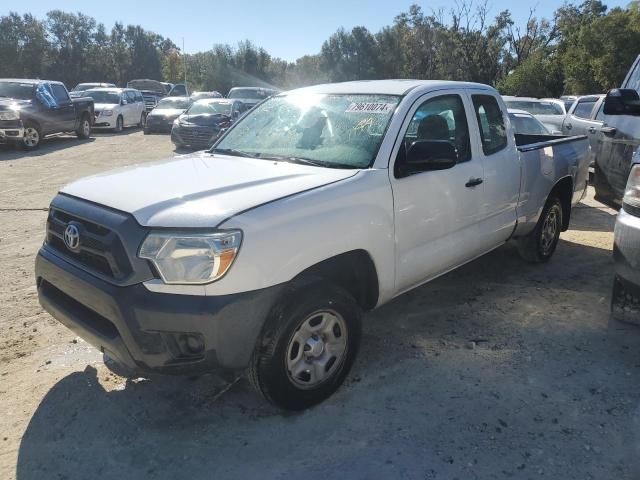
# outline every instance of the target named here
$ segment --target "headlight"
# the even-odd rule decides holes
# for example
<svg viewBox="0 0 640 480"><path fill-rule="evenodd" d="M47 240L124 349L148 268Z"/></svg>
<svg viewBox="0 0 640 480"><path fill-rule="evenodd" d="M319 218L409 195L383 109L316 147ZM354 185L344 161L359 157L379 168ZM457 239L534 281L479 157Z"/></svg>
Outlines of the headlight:
<svg viewBox="0 0 640 480"><path fill-rule="evenodd" d="M11 111L0 112L0 120L5 120L9 121L14 120L18 120L19 118L19 112L14 110L9 110Z"/></svg>
<svg viewBox="0 0 640 480"><path fill-rule="evenodd" d="M229 269L236 257L242 240L242 233L236 230L211 233L150 233L144 240L139 252L139 257L150 260L154 264L165 284L203 284L212 282L222 277Z"/></svg>
<svg viewBox="0 0 640 480"><path fill-rule="evenodd" d="M636 209L640 209L640 165L635 165L631 170L627 182L623 199L623 203L631 207Z"/></svg>
<svg viewBox="0 0 640 480"><path fill-rule="evenodd" d="M101 114L103 116L111 116L113 115L113 111L111 110L103 110Z"/></svg>

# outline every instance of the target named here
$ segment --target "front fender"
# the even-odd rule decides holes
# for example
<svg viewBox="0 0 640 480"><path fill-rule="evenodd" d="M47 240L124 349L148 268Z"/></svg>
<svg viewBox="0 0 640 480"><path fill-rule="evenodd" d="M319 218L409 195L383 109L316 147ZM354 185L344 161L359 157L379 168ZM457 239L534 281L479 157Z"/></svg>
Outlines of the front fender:
<svg viewBox="0 0 640 480"><path fill-rule="evenodd" d="M368 169L360 172L353 177L260 206L230 218L219 226L224 229L241 229L243 233L243 244L235 262L225 277L218 281L206 286L206 295L220 295L255 290L287 282L306 269L322 261L340 254L355 250L365 250L371 257L378 273L379 293L379 305L393 296L395 275L394 250L393 200L386 170Z"/></svg>

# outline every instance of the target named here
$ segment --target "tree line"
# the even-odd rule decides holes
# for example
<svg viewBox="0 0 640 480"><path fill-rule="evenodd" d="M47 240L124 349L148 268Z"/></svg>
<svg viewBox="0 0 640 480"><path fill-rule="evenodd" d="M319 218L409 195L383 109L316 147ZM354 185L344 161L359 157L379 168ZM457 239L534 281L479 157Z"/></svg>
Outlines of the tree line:
<svg viewBox="0 0 640 480"><path fill-rule="evenodd" d="M184 79L183 61L186 65L188 83L191 90L216 90L225 93L234 86L273 86L285 89L325 82L387 78L443 79L473 81L493 85L506 95L553 96L602 92L620 85L632 61L640 52L640 1L636 0L624 8L609 9L599 0L590 0L580 4L565 4L555 11L552 19L537 18L533 9L524 25L517 25L508 9L492 18L486 4L464 0L451 9L426 12L417 4L395 17L391 24L374 33L361 26L349 30L339 29L323 43L320 52L289 62L271 55L264 49L246 40L237 45L217 44L210 50L184 56L174 41L136 25L114 24L110 30L90 16L53 10L43 20L28 14L11 13L0 17L0 76L59 79L70 87L81 82L112 82L122 86L132 78L150 78L177 83Z"/></svg>

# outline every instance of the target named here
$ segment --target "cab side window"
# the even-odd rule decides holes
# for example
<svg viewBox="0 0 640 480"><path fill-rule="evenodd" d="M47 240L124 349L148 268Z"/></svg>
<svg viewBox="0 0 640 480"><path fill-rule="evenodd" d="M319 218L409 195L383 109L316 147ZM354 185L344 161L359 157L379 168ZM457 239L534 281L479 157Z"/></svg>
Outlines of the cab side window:
<svg viewBox="0 0 640 480"><path fill-rule="evenodd" d="M587 99L583 100L579 100L577 105L573 113L576 117L584 119L590 119L593 108L596 100L594 99Z"/></svg>
<svg viewBox="0 0 640 480"><path fill-rule="evenodd" d="M414 142L422 140L445 141L453 145L457 153L457 163L464 162L471 159L471 151L469 131L463 102L459 95L444 95L426 100L414 114L403 139L394 167L394 173L397 178L404 176L404 172L406 161L406 153Z"/></svg>
<svg viewBox="0 0 640 480"><path fill-rule="evenodd" d="M129 104L137 103L136 102L136 97L134 92L132 91L128 91L127 93L127 97L126 97Z"/></svg>
<svg viewBox="0 0 640 480"><path fill-rule="evenodd" d="M495 97L488 95L472 95L472 99L481 137L483 151L485 155L491 155L498 152L507 146L507 136L504 121L504 116Z"/></svg>

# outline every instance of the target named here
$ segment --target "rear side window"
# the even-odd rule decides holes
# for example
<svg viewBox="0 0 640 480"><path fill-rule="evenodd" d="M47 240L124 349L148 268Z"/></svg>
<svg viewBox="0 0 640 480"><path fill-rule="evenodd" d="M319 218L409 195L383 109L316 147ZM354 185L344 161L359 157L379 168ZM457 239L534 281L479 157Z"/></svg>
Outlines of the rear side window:
<svg viewBox="0 0 640 480"><path fill-rule="evenodd" d="M579 118L587 119L591 119L591 113L593 109L595 103L595 99L587 99L589 100L579 101L573 113L573 115Z"/></svg>
<svg viewBox="0 0 640 480"><path fill-rule="evenodd" d="M504 116L495 97L488 95L472 95L472 99L481 137L483 151L485 155L491 155L503 149L507 146L507 139L506 130L504 122Z"/></svg>

